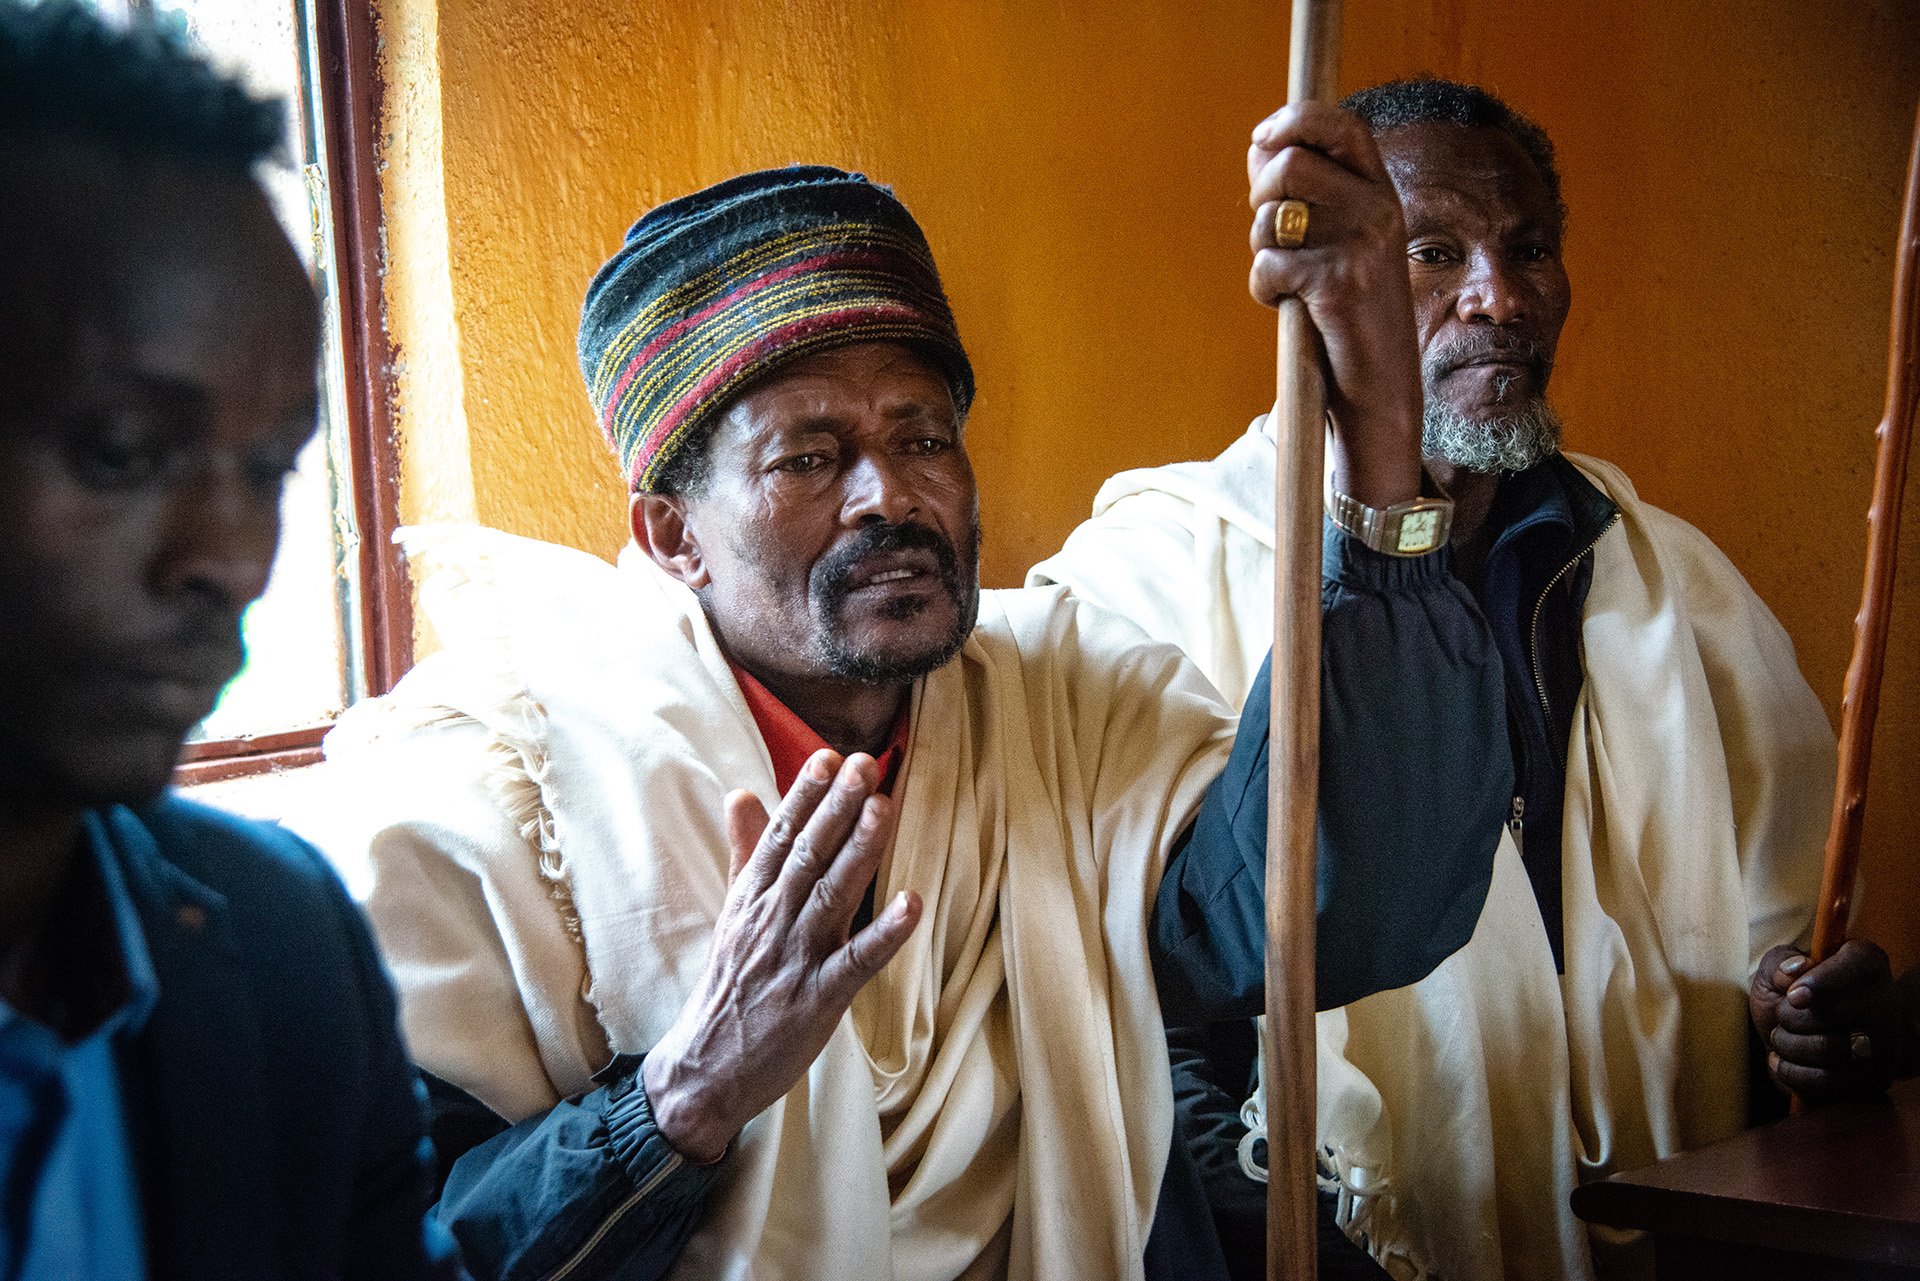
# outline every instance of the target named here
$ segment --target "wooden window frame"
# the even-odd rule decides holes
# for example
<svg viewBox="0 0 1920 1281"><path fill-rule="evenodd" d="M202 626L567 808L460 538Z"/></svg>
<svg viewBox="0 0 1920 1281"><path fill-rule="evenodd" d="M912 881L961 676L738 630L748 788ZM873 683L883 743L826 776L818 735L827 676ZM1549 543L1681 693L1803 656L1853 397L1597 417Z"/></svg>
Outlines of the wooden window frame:
<svg viewBox="0 0 1920 1281"><path fill-rule="evenodd" d="M356 628L364 694L388 692L412 663L412 611L409 580L393 535L399 524L399 458L392 418L392 356L384 320L380 189L376 152L383 86L379 80L372 5L365 0L313 0L319 101L333 245L334 304L338 311L351 485L359 542L356 552L359 583ZM327 723L250 736L188 743L174 775L178 784L202 783L311 764L321 759L320 741L331 725Z"/></svg>

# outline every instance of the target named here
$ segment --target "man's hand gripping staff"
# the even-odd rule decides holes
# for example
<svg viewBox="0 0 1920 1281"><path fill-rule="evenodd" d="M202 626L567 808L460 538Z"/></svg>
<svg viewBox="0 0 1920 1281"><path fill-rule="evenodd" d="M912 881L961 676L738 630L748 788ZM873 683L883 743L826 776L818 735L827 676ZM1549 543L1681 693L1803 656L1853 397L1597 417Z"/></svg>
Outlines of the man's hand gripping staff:
<svg viewBox="0 0 1920 1281"><path fill-rule="evenodd" d="M1751 1019L1767 1048L1769 1073L1777 1086L1812 1101L1873 1097L1886 1089L1892 1080L1920 1073L1920 969L1895 979L1887 953L1872 941L1847 940L1828 958L1817 963L1791 944L1771 948L1757 968L1748 994Z"/></svg>
<svg viewBox="0 0 1920 1281"><path fill-rule="evenodd" d="M1378 508L1417 497L1420 485L1420 447L1423 398L1417 337L1406 262L1407 236L1400 202L1371 133L1354 115L1326 104L1306 103L1281 109L1256 127L1248 154L1249 202L1254 208L1249 289L1257 301L1273 307L1285 296L1299 297L1306 305L1325 352L1328 372L1327 405L1333 426L1335 488ZM1303 244L1283 248L1275 235L1275 213L1282 200L1304 201L1310 212Z"/></svg>
<svg viewBox="0 0 1920 1281"><path fill-rule="evenodd" d="M921 917L922 899L911 891L902 891L857 934L850 930L893 834L897 814L890 799L877 793L881 771L873 758L860 752L844 759L825 749L808 760L770 822L761 801L746 791L731 792L725 801L731 884L706 967L678 1019L645 1058L643 1080L660 1132L681 1153L698 1164L717 1161L746 1123L788 1092L808 1070L861 988L898 952Z"/></svg>

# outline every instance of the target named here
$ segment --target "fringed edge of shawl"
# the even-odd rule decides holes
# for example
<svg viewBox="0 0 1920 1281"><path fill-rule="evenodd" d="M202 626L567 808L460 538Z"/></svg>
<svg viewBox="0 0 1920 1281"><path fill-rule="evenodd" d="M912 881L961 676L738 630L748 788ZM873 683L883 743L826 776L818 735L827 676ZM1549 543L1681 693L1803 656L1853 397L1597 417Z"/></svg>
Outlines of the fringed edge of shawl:
<svg viewBox="0 0 1920 1281"><path fill-rule="evenodd" d="M479 668L490 684L481 713L450 707L448 713L476 721L487 730L485 788L521 836L538 851L540 873L566 934L584 952L584 937L554 819L544 793L549 771L546 710L528 691L513 659L511 633L494 610L461 610L457 604L469 591L499 592L496 555L524 543L500 532L455 524L408 526L395 534L408 561L423 575L421 598L428 615L444 631L456 617L467 666ZM588 557L610 573L613 567Z"/></svg>
<svg viewBox="0 0 1920 1281"><path fill-rule="evenodd" d="M487 696L488 708L484 713L442 702L404 703L386 699L358 710L354 726L366 743L437 727L473 724L485 731L483 787L520 836L538 852L538 869L566 935L584 951L584 935L573 896L567 862L557 840L556 822L544 794L549 771L545 709L524 689L499 680Z"/></svg>
<svg viewBox="0 0 1920 1281"><path fill-rule="evenodd" d="M1320 1190L1336 1195L1334 1216L1337 1226L1397 1281L1434 1281L1436 1275L1420 1264L1404 1243L1397 1239L1399 1228L1395 1218L1396 1200L1392 1192L1391 1179L1351 1163L1342 1151L1327 1145L1319 1151L1317 1183Z"/></svg>
<svg viewBox="0 0 1920 1281"><path fill-rule="evenodd" d="M529 695L524 695L500 709L507 724L489 724L488 764L484 782L489 794L521 836L538 851L538 869L566 934L584 950L584 937L570 882L567 863L557 840L555 818L544 797L550 765L546 749L545 710Z"/></svg>
<svg viewBox="0 0 1920 1281"><path fill-rule="evenodd" d="M1391 1179L1376 1168L1355 1164L1344 1150L1333 1145L1322 1145L1317 1154L1316 1184L1320 1191L1336 1196L1334 1220L1343 1232L1397 1281L1437 1281L1437 1274L1421 1264L1399 1237ZM1241 1170L1250 1179L1265 1185L1268 1181L1268 1171L1253 1155L1254 1144L1265 1135L1265 1122L1258 1094L1243 1104L1242 1117L1248 1128L1241 1140L1238 1153Z"/></svg>

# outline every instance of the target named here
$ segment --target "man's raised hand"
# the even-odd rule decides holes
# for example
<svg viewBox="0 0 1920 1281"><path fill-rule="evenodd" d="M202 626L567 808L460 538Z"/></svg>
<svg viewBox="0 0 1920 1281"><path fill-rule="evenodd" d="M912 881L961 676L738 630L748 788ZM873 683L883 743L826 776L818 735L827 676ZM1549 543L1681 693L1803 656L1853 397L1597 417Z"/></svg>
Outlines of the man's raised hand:
<svg viewBox="0 0 1920 1281"><path fill-rule="evenodd" d="M804 1075L860 989L898 952L921 916L921 900L909 890L899 894L858 934L848 933L894 830L895 812L889 799L876 793L880 774L874 758L860 753L844 759L825 749L807 761L770 823L762 805L751 793L733 792L725 801L732 879L706 968L677 1021L645 1057L642 1078L660 1133L681 1153L699 1164L717 1160L746 1123L785 1093Z"/></svg>

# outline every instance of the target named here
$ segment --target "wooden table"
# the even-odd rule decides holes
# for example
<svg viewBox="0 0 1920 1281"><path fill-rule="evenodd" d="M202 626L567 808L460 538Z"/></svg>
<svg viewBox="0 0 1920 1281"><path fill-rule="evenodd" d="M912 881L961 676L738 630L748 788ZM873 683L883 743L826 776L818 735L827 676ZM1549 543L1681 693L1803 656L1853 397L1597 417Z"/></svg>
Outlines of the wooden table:
<svg viewBox="0 0 1920 1281"><path fill-rule="evenodd" d="M1744 1133L1721 1143L1579 1188L1571 1196L1574 1213L1587 1222L1653 1232L1659 1281L1835 1281L1845 1279L1920 1281L1920 1080L1898 1085L1887 1100L1822 1108Z"/></svg>

